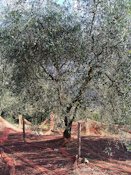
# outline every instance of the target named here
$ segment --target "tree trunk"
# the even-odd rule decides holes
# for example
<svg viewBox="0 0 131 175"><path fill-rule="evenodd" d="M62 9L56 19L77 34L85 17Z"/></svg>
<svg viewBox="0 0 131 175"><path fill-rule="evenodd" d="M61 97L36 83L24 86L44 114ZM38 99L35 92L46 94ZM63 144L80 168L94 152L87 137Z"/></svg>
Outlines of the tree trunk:
<svg viewBox="0 0 131 175"><path fill-rule="evenodd" d="M69 139L71 138L71 135L72 123L74 119L74 116L73 118L69 120L67 116L66 115L64 120L65 124L65 129L63 135L64 138Z"/></svg>
<svg viewBox="0 0 131 175"><path fill-rule="evenodd" d="M64 138L66 139L70 139L71 138L71 134L72 124L74 120L76 113L78 105L79 104L77 104L74 109L73 114L73 116L71 120L69 117L65 116L64 121L65 125L65 129L63 135ZM68 107L67 109L68 115L70 113L71 109L73 106L69 109Z"/></svg>

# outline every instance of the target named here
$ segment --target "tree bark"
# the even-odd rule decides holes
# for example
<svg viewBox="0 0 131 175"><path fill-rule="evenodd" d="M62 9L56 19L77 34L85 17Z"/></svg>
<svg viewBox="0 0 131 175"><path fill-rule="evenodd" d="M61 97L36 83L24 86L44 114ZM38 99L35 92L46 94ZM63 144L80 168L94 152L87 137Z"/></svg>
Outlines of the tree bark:
<svg viewBox="0 0 131 175"><path fill-rule="evenodd" d="M72 123L74 119L73 117L73 119L69 121L69 119L66 115L64 120L65 124L65 129L63 135L64 138L69 139L71 138L71 133Z"/></svg>

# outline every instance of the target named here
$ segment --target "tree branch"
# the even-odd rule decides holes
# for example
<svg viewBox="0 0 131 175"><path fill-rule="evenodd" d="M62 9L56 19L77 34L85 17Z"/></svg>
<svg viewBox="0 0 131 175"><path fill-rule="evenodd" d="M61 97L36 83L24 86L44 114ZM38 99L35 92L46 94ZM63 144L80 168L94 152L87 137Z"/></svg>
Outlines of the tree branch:
<svg viewBox="0 0 131 175"><path fill-rule="evenodd" d="M69 113L71 109L76 102L80 102L81 101L81 97L83 93L86 88L86 85L91 81L93 73L93 67L91 66L88 71L87 77L85 79L80 88L78 93L74 99L72 101L67 107L66 112Z"/></svg>
<svg viewBox="0 0 131 175"><path fill-rule="evenodd" d="M43 65L40 65L44 71L51 79L51 80L55 81L57 80L53 77L54 76L50 74Z"/></svg>
<svg viewBox="0 0 131 175"><path fill-rule="evenodd" d="M96 1L94 0L93 1L95 8L93 12L91 13L93 13L93 17L92 18L90 30L89 35L93 34L92 33L95 20L96 16L97 8L100 2L96 3Z"/></svg>
<svg viewBox="0 0 131 175"><path fill-rule="evenodd" d="M113 87L114 86L115 87L119 95L123 95L123 91L122 93L118 85L117 86L117 82L111 77L106 73L105 72L106 77L111 81Z"/></svg>

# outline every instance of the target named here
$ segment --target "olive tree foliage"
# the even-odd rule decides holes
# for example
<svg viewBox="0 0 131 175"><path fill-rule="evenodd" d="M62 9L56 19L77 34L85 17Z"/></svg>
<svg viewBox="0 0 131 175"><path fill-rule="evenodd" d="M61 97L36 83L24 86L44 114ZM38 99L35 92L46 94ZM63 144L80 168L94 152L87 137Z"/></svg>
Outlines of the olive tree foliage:
<svg viewBox="0 0 131 175"><path fill-rule="evenodd" d="M131 74L130 70L131 66L131 62L130 57L128 53L129 49L128 47L129 31L129 16L128 12L129 8L129 1L100 1L94 0L91 7L89 1L84 1L85 5L86 3L86 8L83 6L84 16L86 16L83 21L85 25L84 29L89 42L90 40L90 45L92 50L87 53L93 54L93 59L94 63L93 64L98 66L98 70L93 78L94 78L92 86L98 94L98 99L101 105L100 107L103 118L106 121L113 121L116 123L127 123L131 122L130 117L130 102L131 98L130 89L130 82ZM96 103L96 97L95 100Z"/></svg>
<svg viewBox="0 0 131 175"><path fill-rule="evenodd" d="M13 5L6 10L1 24L0 41L2 45L1 50L1 58L5 61L8 66L13 66L10 79L10 89L19 102L19 108L29 111L29 108L35 111L53 110L60 116L73 116L77 110L81 109L85 110L87 107L94 108L99 108L105 120L106 120L110 117L114 120L120 118L121 121L123 117L126 120L129 113L129 101L130 91L129 87L130 83L130 59L128 55L128 37L129 29L127 13L128 9L128 0L115 0L117 1L101 0L94 0L88 1L84 0L80 0L80 8L70 8L66 2L62 7L53 1L47 4L34 1L30 4L26 2L17 1L13 7Z"/></svg>
<svg viewBox="0 0 131 175"><path fill-rule="evenodd" d="M3 42L4 48L2 51L3 59L6 59L8 63L14 64L14 68L12 74L12 80L11 82L12 90L16 95L20 97L20 101L24 104L33 106L33 108L42 110L46 107L52 108L58 108L61 102L60 98L60 85L61 87L60 80L63 84L66 80L62 79L62 75L67 74L72 71L72 66L68 65L73 65L74 59L78 56L81 45L80 36L80 25L75 18L70 14L62 9L57 5L53 3L51 7L51 4L48 8L45 6L32 6L26 9L21 6L15 7L15 9L8 9L8 13L3 21L2 27L1 38L5 41Z"/></svg>
<svg viewBox="0 0 131 175"><path fill-rule="evenodd" d="M13 106L17 103L17 100L14 98L12 93L10 89L10 83L12 68L11 64L10 67L7 66L5 60L4 61L1 57L0 59L0 111L3 111L7 109L11 110Z"/></svg>

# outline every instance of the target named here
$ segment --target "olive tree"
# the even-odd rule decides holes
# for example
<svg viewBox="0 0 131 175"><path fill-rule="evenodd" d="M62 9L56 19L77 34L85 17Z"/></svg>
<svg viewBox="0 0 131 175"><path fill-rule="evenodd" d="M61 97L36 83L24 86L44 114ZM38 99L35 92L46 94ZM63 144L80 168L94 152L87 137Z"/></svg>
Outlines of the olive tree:
<svg viewBox="0 0 131 175"><path fill-rule="evenodd" d="M92 104L101 109L101 112L104 109L109 112L113 119L117 118L118 115L122 117L124 112L128 110L128 100L127 95L129 92L129 85L130 71L128 75L130 68L127 45L128 34L127 1L101 1L97 0L91 1L85 1L81 0L80 2L81 8L77 9L69 8L66 2L62 7L53 1L47 4L41 4L34 1L31 5L27 6L20 2L11 7L5 15L1 25L1 40L2 46L1 51L2 59L13 66L10 86L12 91L23 106L24 110L29 108L30 105L35 110L41 111L47 108L50 110L54 110L58 114L65 117L65 121L66 129L64 133L70 137L71 126L78 109L84 109ZM123 104L121 98L126 104L126 110ZM120 111L117 110L121 107Z"/></svg>

